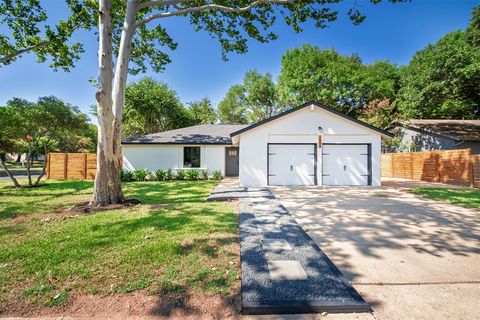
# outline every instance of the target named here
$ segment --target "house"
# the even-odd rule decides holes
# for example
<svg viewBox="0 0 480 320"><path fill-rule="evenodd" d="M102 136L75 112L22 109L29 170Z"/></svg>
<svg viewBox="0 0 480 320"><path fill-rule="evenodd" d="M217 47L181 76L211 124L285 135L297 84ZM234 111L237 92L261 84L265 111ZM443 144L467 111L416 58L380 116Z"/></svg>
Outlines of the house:
<svg viewBox="0 0 480 320"><path fill-rule="evenodd" d="M380 185L380 169L381 139L392 137L389 133L317 103L313 102L289 110L270 118L248 126L216 125L201 125L148 135L143 137L128 139L123 142L124 166L128 170L145 168L149 170L191 168L208 169L209 171L220 170L227 176L239 176L240 186L292 185Z"/></svg>
<svg viewBox="0 0 480 320"><path fill-rule="evenodd" d="M480 153L480 120L424 120L412 119L398 126L394 130L400 138L400 145L411 151L450 150L470 148L472 153Z"/></svg>

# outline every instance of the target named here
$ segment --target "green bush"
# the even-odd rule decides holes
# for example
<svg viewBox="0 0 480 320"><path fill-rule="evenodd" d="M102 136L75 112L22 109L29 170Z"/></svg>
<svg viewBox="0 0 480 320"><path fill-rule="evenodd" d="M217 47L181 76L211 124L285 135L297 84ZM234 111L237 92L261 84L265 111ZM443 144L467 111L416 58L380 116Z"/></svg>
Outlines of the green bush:
<svg viewBox="0 0 480 320"><path fill-rule="evenodd" d="M135 181L146 181L150 173L149 170L145 169L140 169L133 171L133 174Z"/></svg>
<svg viewBox="0 0 480 320"><path fill-rule="evenodd" d="M133 172L126 170L122 170L120 174L121 180L123 182L129 182L134 181L134 177Z"/></svg>
<svg viewBox="0 0 480 320"><path fill-rule="evenodd" d="M185 180L186 175L186 171L182 169L178 169L180 170L177 170L177 174L176 176L177 180Z"/></svg>
<svg viewBox="0 0 480 320"><path fill-rule="evenodd" d="M208 170L206 169L204 170L202 170L201 173L201 178L204 180L208 180Z"/></svg>
<svg viewBox="0 0 480 320"><path fill-rule="evenodd" d="M161 181L166 180L166 172L167 174L166 170L159 169L154 172L155 178L157 181Z"/></svg>
<svg viewBox="0 0 480 320"><path fill-rule="evenodd" d="M213 171L212 175L215 180L219 180L223 179L223 175L221 171L219 170L215 170L217 171Z"/></svg>
<svg viewBox="0 0 480 320"><path fill-rule="evenodd" d="M172 169L168 169L165 173L165 180L173 180L174 178L174 173Z"/></svg>
<svg viewBox="0 0 480 320"><path fill-rule="evenodd" d="M191 169L193 170L187 170L186 172L186 176L187 180L198 180L200 176L200 171L196 169Z"/></svg>

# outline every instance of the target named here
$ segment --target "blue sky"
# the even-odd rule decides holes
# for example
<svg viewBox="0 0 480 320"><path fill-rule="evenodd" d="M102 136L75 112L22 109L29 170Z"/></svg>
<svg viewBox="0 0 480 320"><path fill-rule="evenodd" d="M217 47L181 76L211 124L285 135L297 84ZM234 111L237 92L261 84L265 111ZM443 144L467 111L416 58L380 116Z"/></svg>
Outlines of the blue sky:
<svg viewBox="0 0 480 320"><path fill-rule="evenodd" d="M306 25L303 33L297 34L287 27L280 23L274 29L280 36L278 40L266 44L250 41L248 53L243 55L230 54L227 62L221 59L220 48L217 41L204 32L195 32L186 19L180 18L165 19L162 23L180 46L171 54L172 61L163 73L148 72L147 75L161 81L167 82L170 87L177 91L183 103L208 97L216 104L221 100L230 86L241 81L245 72L250 69L256 69L262 72L269 72L276 78L279 74L282 54L287 50L308 42L322 48L333 48L343 54L357 53L365 63L370 63L376 60L386 60L401 65L407 64L415 52L434 42L450 31L467 27L471 11L478 1L462 0L414 0L409 3L392 4L385 1L378 5L371 4L366 0L357 0L357 4L368 17L360 26L353 26L345 14L354 1L346 0L343 4L332 6L339 11L339 19L326 29L317 29L312 25ZM34 101L40 96L55 95L87 112L94 103L95 88L88 80L97 78L97 44L95 34L83 32L77 35L76 39L84 44L86 50L76 67L69 72L54 71L48 67L48 63L38 65L33 55L25 55L14 63L0 68L0 104L4 104L10 98L19 97ZM66 8L62 1L51 1L43 1L53 21L66 15ZM130 77L129 81L136 80L142 76Z"/></svg>

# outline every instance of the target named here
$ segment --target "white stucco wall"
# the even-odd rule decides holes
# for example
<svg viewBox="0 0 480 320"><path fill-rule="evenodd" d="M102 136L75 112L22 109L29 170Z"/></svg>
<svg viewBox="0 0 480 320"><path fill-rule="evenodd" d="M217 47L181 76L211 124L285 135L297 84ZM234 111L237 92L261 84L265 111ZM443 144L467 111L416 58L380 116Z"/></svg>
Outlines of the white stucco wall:
<svg viewBox="0 0 480 320"><path fill-rule="evenodd" d="M312 111L310 106L270 122L241 134L233 140L240 145L240 173L239 177L241 186L267 186L267 143L316 143L318 127L323 127L323 143L372 143L372 187L381 185L380 174L381 134L317 107ZM318 184L322 185L322 149L317 149L317 170Z"/></svg>
<svg viewBox="0 0 480 320"><path fill-rule="evenodd" d="M165 169L178 169L183 167L183 146L199 146L201 149L201 158L200 162L201 169L207 169L210 173L217 170L221 170L224 174L225 162L225 145L171 145L165 144L149 145L133 144L131 145L123 145L123 165L125 170L146 169L150 170Z"/></svg>

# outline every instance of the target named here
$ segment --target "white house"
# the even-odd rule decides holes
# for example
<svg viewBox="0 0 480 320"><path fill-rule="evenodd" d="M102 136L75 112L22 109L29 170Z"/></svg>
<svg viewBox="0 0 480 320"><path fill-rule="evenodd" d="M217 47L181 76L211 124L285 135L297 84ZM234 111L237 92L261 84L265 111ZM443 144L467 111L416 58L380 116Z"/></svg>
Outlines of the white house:
<svg viewBox="0 0 480 320"><path fill-rule="evenodd" d="M138 169L167 169L192 168L207 169L211 172L220 169L226 176L239 176L240 186L292 185L380 185L380 169L381 139L392 137L389 133L314 102L289 110L273 117L248 126L230 125L199 125L130 139L123 141L124 167L129 170Z"/></svg>

